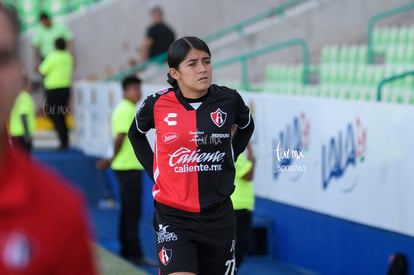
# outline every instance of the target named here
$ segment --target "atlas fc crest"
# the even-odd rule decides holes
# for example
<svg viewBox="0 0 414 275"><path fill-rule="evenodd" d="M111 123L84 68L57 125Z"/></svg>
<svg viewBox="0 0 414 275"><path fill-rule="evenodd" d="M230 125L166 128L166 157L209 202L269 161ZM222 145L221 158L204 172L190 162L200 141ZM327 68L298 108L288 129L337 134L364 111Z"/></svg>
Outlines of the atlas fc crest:
<svg viewBox="0 0 414 275"><path fill-rule="evenodd" d="M219 107L215 112L210 113L210 116L212 120L218 127L222 127L225 123L227 117L227 113L222 111Z"/></svg>

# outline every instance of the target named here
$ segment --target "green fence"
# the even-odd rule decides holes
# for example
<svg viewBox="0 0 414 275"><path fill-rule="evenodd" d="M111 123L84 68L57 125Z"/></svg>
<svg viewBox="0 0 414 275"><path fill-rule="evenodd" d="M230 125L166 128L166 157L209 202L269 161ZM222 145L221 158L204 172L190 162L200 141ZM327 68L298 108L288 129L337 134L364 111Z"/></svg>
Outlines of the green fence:
<svg viewBox="0 0 414 275"><path fill-rule="evenodd" d="M266 11L241 21L235 24L222 29L214 33L208 35L203 38L204 41L209 42L217 39L225 35L235 32L243 34L243 29L248 26L270 17L277 15L284 15L285 11L295 6L304 2L308 1L310 0L291 0L275 7L271 8Z"/></svg>
<svg viewBox="0 0 414 275"><path fill-rule="evenodd" d="M376 14L369 18L367 26L367 38L368 48L367 52L368 56L368 62L373 64L375 56L375 52L373 42L373 30L375 22L388 17L393 16L400 13L405 12L411 9L414 9L414 2L409 3L392 9L387 11Z"/></svg>
<svg viewBox="0 0 414 275"><path fill-rule="evenodd" d="M248 59L272 52L282 50L282 49L294 46L300 46L302 50L303 66L303 80L304 84L308 84L309 66L309 53L308 46L305 40L300 38L296 38L290 40L270 45L266 47L255 50L239 55L220 61L213 63L213 68L218 68L240 62L241 63L242 89L247 90L249 89L248 72L248 65L247 63Z"/></svg>
<svg viewBox="0 0 414 275"><path fill-rule="evenodd" d="M377 101L381 101L382 97L382 89L385 84L392 82L399 79L404 78L410 75L414 75L414 71L408 71L406 72L388 77L379 82L377 90Z"/></svg>

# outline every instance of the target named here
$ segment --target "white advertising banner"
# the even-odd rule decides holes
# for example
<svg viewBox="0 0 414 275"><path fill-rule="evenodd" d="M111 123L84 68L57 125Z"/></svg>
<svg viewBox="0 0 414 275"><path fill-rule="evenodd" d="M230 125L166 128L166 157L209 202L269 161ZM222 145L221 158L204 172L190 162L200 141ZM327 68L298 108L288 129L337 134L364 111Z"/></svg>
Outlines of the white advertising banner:
<svg viewBox="0 0 414 275"><path fill-rule="evenodd" d="M414 134L412 120L414 116L414 108L410 106L378 103L292 97L280 97L272 95L245 93L244 97L253 110L256 127L253 143L257 162L254 181L257 196L360 223L409 235L414 237L414 220L410 211L414 208L414 185L411 178L411 169L414 169Z"/></svg>
<svg viewBox="0 0 414 275"><path fill-rule="evenodd" d="M414 208L414 185L411 178L411 169L414 169L414 133L413 129L414 107L405 105L398 105L370 102L345 101L330 99L277 96L263 93L241 93L253 112L256 128L252 140L256 162L254 183L257 196L279 202L344 219L408 235L414 237L414 220L410 211ZM87 154L98 157L110 157L112 153L112 142L110 122L111 113L116 105L122 98L122 92L119 83L92 83L80 82L75 84L74 95L75 145ZM167 85L143 85L143 99L148 95L167 87Z"/></svg>

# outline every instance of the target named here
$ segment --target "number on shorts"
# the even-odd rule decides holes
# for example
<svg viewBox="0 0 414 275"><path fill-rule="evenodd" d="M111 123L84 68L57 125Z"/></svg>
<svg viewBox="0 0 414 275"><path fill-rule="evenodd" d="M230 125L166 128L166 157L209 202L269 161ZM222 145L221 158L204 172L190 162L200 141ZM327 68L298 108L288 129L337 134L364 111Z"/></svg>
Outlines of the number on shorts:
<svg viewBox="0 0 414 275"><path fill-rule="evenodd" d="M232 260L227 260L225 264L227 267L225 274L226 275L234 275L235 269L235 259L230 259Z"/></svg>

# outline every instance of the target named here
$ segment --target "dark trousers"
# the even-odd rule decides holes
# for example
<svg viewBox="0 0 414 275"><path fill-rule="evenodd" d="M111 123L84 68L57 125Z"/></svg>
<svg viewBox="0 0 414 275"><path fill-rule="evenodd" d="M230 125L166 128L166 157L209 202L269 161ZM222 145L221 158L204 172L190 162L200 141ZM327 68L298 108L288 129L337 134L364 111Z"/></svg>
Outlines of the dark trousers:
<svg viewBox="0 0 414 275"><path fill-rule="evenodd" d="M236 224L236 266L238 267L242 264L245 254L247 253L250 233L251 229L252 221L252 211L245 209L240 210L235 210Z"/></svg>
<svg viewBox="0 0 414 275"><path fill-rule="evenodd" d="M68 102L69 98L70 88L60 88L56 89L46 90L46 96L47 104L44 111L47 116L51 119L57 132L60 142L60 149L67 149L69 141L68 136L68 129L65 118L68 112Z"/></svg>
<svg viewBox="0 0 414 275"><path fill-rule="evenodd" d="M138 170L125 170L127 171L116 170L115 172L119 185L121 200L121 204L119 220L119 239L121 246L121 256L128 259L139 258L143 256L139 234L139 220L141 216L142 190L142 171Z"/></svg>

